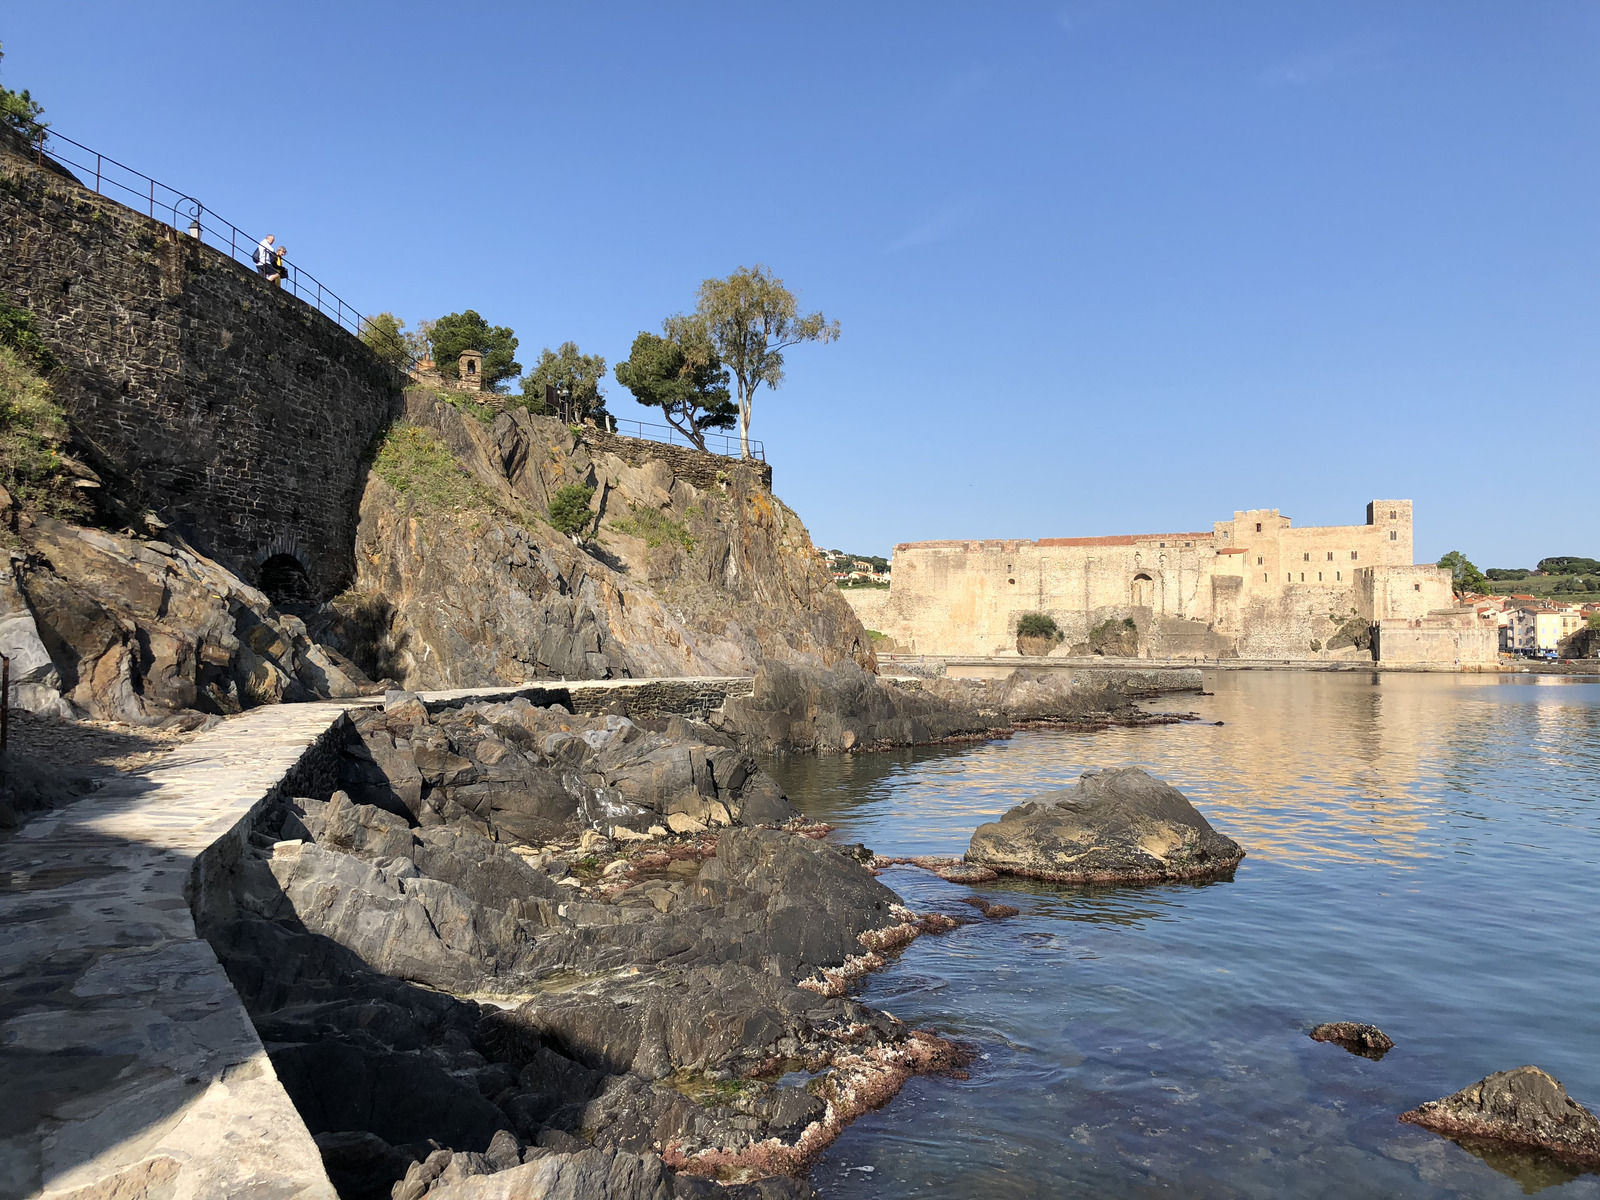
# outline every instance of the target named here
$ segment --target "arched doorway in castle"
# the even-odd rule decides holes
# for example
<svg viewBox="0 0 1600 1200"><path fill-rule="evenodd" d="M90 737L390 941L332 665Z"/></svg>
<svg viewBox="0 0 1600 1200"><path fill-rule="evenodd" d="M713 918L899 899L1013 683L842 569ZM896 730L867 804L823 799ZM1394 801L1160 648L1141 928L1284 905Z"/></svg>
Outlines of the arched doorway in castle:
<svg viewBox="0 0 1600 1200"><path fill-rule="evenodd" d="M257 585L274 606L285 612L297 613L316 607L317 599L306 569L296 556L279 552L267 558L259 568Z"/></svg>
<svg viewBox="0 0 1600 1200"><path fill-rule="evenodd" d="M1148 574L1141 572L1134 576L1131 585L1130 603L1133 607L1152 607L1154 602L1154 582Z"/></svg>

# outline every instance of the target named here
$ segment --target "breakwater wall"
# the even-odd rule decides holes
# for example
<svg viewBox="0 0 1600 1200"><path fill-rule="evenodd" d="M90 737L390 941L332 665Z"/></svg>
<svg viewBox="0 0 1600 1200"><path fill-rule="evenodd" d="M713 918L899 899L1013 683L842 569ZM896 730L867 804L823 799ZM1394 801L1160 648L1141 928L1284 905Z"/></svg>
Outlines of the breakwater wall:
<svg viewBox="0 0 1600 1200"><path fill-rule="evenodd" d="M347 737L348 714L377 700L260 707L224 723L140 771L120 777L102 790L31 821L0 847L0 924L8 933L0 952L0 1102L10 1117L0 1143L0 1200L84 1200L88 1197L270 1195L277 1200L336 1200L316 1144L287 1095L236 992L209 945L198 935L214 891L248 852L257 815L281 794L326 798L337 785L339 748ZM749 679L699 679L574 682L422 694L430 709L523 696L538 704L562 703L575 711L697 714L751 688Z"/></svg>

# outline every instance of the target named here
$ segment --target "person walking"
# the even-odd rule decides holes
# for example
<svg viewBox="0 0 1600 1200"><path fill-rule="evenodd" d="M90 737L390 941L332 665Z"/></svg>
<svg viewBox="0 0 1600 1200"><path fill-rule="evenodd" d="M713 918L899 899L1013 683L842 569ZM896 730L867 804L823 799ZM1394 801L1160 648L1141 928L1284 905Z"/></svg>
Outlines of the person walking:
<svg viewBox="0 0 1600 1200"><path fill-rule="evenodd" d="M281 289L283 279L286 277L288 268L286 263L287 247L280 244L276 248L273 260L273 268L274 272L268 279Z"/></svg>
<svg viewBox="0 0 1600 1200"><path fill-rule="evenodd" d="M274 272L274 247L275 235L269 233L258 244L253 255L253 259L259 274L270 278Z"/></svg>

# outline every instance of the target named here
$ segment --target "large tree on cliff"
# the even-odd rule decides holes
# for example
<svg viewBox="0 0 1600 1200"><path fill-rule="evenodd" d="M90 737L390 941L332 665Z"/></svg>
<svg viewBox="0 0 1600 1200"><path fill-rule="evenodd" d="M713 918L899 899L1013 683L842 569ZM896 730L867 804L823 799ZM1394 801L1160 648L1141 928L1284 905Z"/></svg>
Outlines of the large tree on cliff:
<svg viewBox="0 0 1600 1200"><path fill-rule="evenodd" d="M565 405L568 419L580 421L584 418L604 413L604 393L599 384L608 369L604 356L582 354L574 341L563 342L554 352L544 347L535 368L522 379L522 391L525 403L532 412L545 412L544 399L546 385L550 386Z"/></svg>
<svg viewBox="0 0 1600 1200"><path fill-rule="evenodd" d="M832 342L840 336L839 322L829 322L821 312L800 315L796 296L766 267L759 264L750 268L741 267L725 279L707 279L700 285L695 313L669 321L669 334L675 326L686 336L704 337L731 371L736 383L742 457L750 458L749 431L753 394L762 383L776 390L784 379L784 349L805 342Z"/></svg>
<svg viewBox="0 0 1600 1200"><path fill-rule="evenodd" d="M515 359L518 341L511 328L490 326L476 311L470 309L438 318L431 326L431 352L437 368L448 378L457 378L459 374L459 356L465 350L476 350L482 353L481 378L483 390L500 391L502 382L518 374L523 368Z"/></svg>
<svg viewBox="0 0 1600 1200"><path fill-rule="evenodd" d="M705 451L705 430L731 428L737 420L738 410L730 398L729 375L712 347L687 318L674 318L666 322L666 337L640 331L634 342L628 359L617 364L614 371L617 381L630 390L640 404L661 409L667 421Z"/></svg>

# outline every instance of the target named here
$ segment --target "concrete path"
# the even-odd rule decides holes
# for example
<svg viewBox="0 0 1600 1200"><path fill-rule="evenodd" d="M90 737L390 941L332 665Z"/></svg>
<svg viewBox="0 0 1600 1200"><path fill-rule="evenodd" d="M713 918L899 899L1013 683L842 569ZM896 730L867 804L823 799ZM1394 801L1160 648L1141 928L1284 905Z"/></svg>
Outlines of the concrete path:
<svg viewBox="0 0 1600 1200"><path fill-rule="evenodd" d="M209 1200L247 1196L255 1200L335 1200L316 1146L284 1092L242 1005L210 948L196 933L190 899L204 900L204 878L243 850L254 813L293 771L295 787L333 762L331 748L317 744L345 712L381 701L363 700L264 707L239 716L71 805L32 819L0 851L0 1198ZM586 712L611 707L687 712L715 706L729 693L749 692L750 680L673 679L553 683L421 694L430 705L522 695Z"/></svg>

